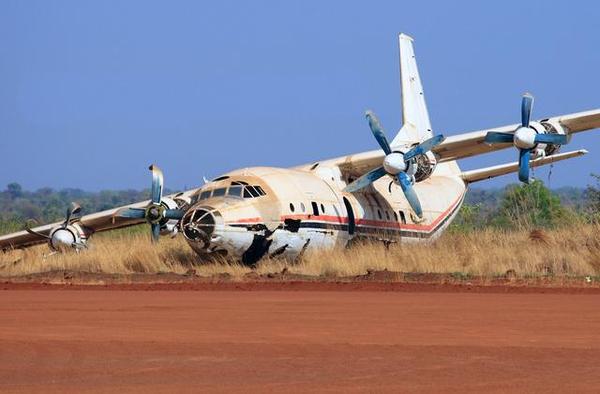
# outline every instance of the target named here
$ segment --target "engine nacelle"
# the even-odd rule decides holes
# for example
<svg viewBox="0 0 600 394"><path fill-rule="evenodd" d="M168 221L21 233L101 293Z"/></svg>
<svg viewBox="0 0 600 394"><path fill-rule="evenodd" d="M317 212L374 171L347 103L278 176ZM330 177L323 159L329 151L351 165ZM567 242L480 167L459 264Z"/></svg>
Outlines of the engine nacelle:
<svg viewBox="0 0 600 394"><path fill-rule="evenodd" d="M179 221L175 219L167 219L165 218L160 221L161 228L160 226L160 235L170 235L171 237L175 237L179 231L178 225ZM161 201L161 205L162 205L167 209L180 209L180 205L174 199L163 197Z"/></svg>
<svg viewBox="0 0 600 394"><path fill-rule="evenodd" d="M437 161L434 154L430 151L425 154L417 156L415 159L415 164L416 170L414 175L416 183L422 181L430 177L434 171L437 164Z"/></svg>
<svg viewBox="0 0 600 394"><path fill-rule="evenodd" d="M558 122L558 120L553 120L549 119L547 120L543 120L539 123L535 123L540 125L543 129L544 133L549 134L557 134L569 136L569 130ZM561 146L559 145L545 145L545 148L544 148L546 156L551 155L558 152Z"/></svg>
<svg viewBox="0 0 600 394"><path fill-rule="evenodd" d="M89 235L79 223L72 223L66 226L58 226L52 229L48 235L48 243L50 248L55 251L65 251L69 249L74 249L78 251L87 247L87 242Z"/></svg>

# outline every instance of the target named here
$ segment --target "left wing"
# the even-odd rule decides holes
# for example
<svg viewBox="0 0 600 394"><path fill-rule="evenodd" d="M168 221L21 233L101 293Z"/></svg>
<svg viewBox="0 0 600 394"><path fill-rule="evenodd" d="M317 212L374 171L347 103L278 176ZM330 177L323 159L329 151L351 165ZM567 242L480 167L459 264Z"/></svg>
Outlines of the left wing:
<svg viewBox="0 0 600 394"><path fill-rule="evenodd" d="M485 143L485 136L490 130L511 133L520 125L514 124L506 126L491 128L486 130L471 132L447 137L442 143L432 149L439 162L451 161L513 147L512 143L501 144L497 143L492 145ZM600 109L593 110L538 120L531 124L538 128L549 127L559 132L569 135L600 127ZM340 157L320 162L318 164L329 166L337 166L344 175L356 178L380 166L384 158L384 154L380 149ZM309 170L314 167L317 162L295 167L302 170ZM400 146L391 145L393 150L398 150Z"/></svg>
<svg viewBox="0 0 600 394"><path fill-rule="evenodd" d="M511 143L490 145L485 143L485 137L488 132L492 130L507 133L512 133L520 125L515 124L481 131L471 132L447 137L444 142L433 149L440 162L455 160L504 149L513 146ZM600 127L600 108L595 110L587 111L544 119L537 121L538 127L547 127L554 128L557 132L568 135Z"/></svg>

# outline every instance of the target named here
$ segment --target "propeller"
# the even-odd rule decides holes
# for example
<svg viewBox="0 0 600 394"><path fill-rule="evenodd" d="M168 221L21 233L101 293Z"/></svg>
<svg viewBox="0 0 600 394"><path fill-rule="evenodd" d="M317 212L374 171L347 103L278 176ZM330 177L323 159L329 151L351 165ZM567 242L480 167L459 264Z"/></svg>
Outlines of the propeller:
<svg viewBox="0 0 600 394"><path fill-rule="evenodd" d="M422 217L422 210L420 202L416 193L413 187L414 179L408 172L417 156L425 154L441 143L446 138L441 135L437 135L414 146L408 152L404 153L393 151L385 135L383 128L378 119L372 111L366 111L365 115L369 123L370 128L373 135L386 155L383 162L383 165L365 174L345 187L344 191L349 192L355 192L371 184L386 175L393 177L399 184L407 200L415 213L419 218Z"/></svg>
<svg viewBox="0 0 600 394"><path fill-rule="evenodd" d="M529 183L530 179L530 161L531 153L539 144L562 145L566 144L568 140L567 136L562 134L539 134L531 127L530 123L531 115L534 99L531 94L527 93L522 96L521 113L521 125L512 133L492 131L486 133L485 142L489 144L502 143L512 143L519 151L519 180L525 183Z"/></svg>
<svg viewBox="0 0 600 394"><path fill-rule="evenodd" d="M37 225L37 222L33 219L27 220L25 224L25 230L29 233L48 240L51 247L55 250L59 250L71 247L79 251L79 250L87 247L85 241L81 239L78 233L74 234L73 231L68 229L67 227L81 219L77 216L81 213L81 206L75 202L71 202L71 206L67 210L65 220L61 225L50 230L49 235L34 230L30 227Z"/></svg>
<svg viewBox="0 0 600 394"><path fill-rule="evenodd" d="M163 181L164 179L163 174L159 167L155 165L150 165L149 169L152 173L151 200L149 204L144 208L124 208L116 212L114 216L117 217L135 219L145 219L151 226L151 234L153 242L158 242L160 234L161 228L165 221L172 219L178 220L183 217L184 211L179 209L168 209L162 202Z"/></svg>

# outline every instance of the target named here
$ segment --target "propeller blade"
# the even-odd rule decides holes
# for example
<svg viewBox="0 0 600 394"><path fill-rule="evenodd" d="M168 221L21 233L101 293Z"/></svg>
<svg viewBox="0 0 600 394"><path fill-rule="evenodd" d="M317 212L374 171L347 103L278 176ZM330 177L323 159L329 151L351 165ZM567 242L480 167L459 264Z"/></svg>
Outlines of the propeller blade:
<svg viewBox="0 0 600 394"><path fill-rule="evenodd" d="M50 239L50 237L49 236L38 232L31 229L31 226L36 225L38 224L36 220L32 219L28 219L25 223L25 231L26 231L30 234L35 235L41 238Z"/></svg>
<svg viewBox="0 0 600 394"><path fill-rule="evenodd" d="M514 135L509 133L497 132L491 131L486 134L485 138L485 142L489 144L496 143L513 143Z"/></svg>
<svg viewBox="0 0 600 394"><path fill-rule="evenodd" d="M565 135L559 134L537 134L535 137L535 142L537 143L541 143L559 145L567 144L569 138Z"/></svg>
<svg viewBox="0 0 600 394"><path fill-rule="evenodd" d="M412 208L416 215L420 218L422 217L422 210L420 202L416 193L414 190L412 183L409 176L406 173L402 172L397 175L401 187L407 200Z"/></svg>
<svg viewBox="0 0 600 394"><path fill-rule="evenodd" d="M151 170L153 178L152 180L151 197L152 203L157 204L161 204L163 185L163 174L159 167L153 164L149 166L149 170Z"/></svg>
<svg viewBox="0 0 600 394"><path fill-rule="evenodd" d="M152 241L155 242L155 243L159 241L160 233L160 224L158 223L153 223L152 225L151 223L152 237Z"/></svg>
<svg viewBox="0 0 600 394"><path fill-rule="evenodd" d="M534 99L532 95L528 93L527 93L523 95L522 102L522 115L521 113L522 121L522 127L529 127L532 108Z"/></svg>
<svg viewBox="0 0 600 394"><path fill-rule="evenodd" d="M359 190L369 185L387 174L387 173L383 167L379 167L365 174L348 185L346 187L343 191L351 193Z"/></svg>
<svg viewBox="0 0 600 394"><path fill-rule="evenodd" d="M66 228L71 222L73 216L79 214L81 210L81 209L80 205L74 202L71 202L71 207L67 209L66 216L66 218L62 226L62 228Z"/></svg>
<svg viewBox="0 0 600 394"><path fill-rule="evenodd" d="M406 161L411 159L416 156L421 155L429 151L444 141L445 137L442 135L437 135L423 142L412 148L408 153L404 154L404 158Z"/></svg>
<svg viewBox="0 0 600 394"><path fill-rule="evenodd" d="M119 210L113 215L116 217L126 218L139 219L144 219L146 210L143 208L124 208Z"/></svg>
<svg viewBox="0 0 600 394"><path fill-rule="evenodd" d="M372 111L368 110L365 115L369 123L370 128L375 138L386 155L390 154L392 151L388 141L386 137L382 127L377 117Z"/></svg>
<svg viewBox="0 0 600 394"><path fill-rule="evenodd" d="M178 220L182 218L185 212L183 210L177 209L166 209L164 213L164 217L167 219L176 219Z"/></svg>
<svg viewBox="0 0 600 394"><path fill-rule="evenodd" d="M518 176L520 181L528 184L529 182L530 153L531 149L520 149L519 154L519 172Z"/></svg>

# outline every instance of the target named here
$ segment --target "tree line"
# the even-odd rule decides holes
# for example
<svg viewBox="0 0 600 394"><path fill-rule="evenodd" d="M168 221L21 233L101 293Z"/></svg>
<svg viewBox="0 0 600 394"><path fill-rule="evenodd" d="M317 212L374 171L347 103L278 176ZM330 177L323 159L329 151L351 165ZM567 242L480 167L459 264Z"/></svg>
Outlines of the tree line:
<svg viewBox="0 0 600 394"><path fill-rule="evenodd" d="M496 189L470 188L462 208L451 229L458 231L467 231L490 226L505 228L530 227L554 227L571 223L576 220L596 222L600 217L600 175L591 174L595 183L585 188L566 187L550 190L538 179L527 185L516 184ZM93 192L70 188L58 190L43 188L33 191L26 191L17 183L10 183L0 194L0 234L21 230L26 220L33 219L40 223L48 223L63 220L71 201L81 204L84 215L148 199L150 190L108 190Z"/></svg>

